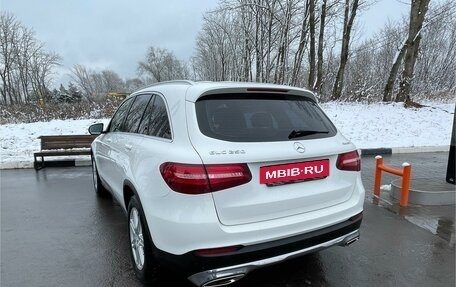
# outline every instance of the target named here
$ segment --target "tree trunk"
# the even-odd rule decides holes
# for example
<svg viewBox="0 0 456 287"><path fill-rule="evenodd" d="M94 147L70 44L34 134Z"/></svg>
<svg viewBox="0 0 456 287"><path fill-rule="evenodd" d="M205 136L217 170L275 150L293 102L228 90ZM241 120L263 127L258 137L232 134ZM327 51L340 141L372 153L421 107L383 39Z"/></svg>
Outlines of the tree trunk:
<svg viewBox="0 0 456 287"><path fill-rule="evenodd" d="M344 77L345 67L347 63L348 59L349 46L350 36L353 24L358 8L359 4L359 0L354 0L351 6L351 13L350 10L350 0L346 0L345 4L344 21L343 33L341 53L340 59L340 63L335 81L331 98L333 100L338 100L341 96L342 91L344 82Z"/></svg>
<svg viewBox="0 0 456 287"><path fill-rule="evenodd" d="M251 51L250 49L251 43L249 40L250 37L249 32L249 24L251 23L247 23L248 18L247 17L248 10L247 12L245 7L242 7L244 8L241 8L242 21L242 25L244 41L244 45L243 66L244 64L243 70L242 81L248 82L250 79L251 67L250 63Z"/></svg>
<svg viewBox="0 0 456 287"><path fill-rule="evenodd" d="M396 97L396 102L410 101L410 96L411 84L413 77L414 68L418 54L421 37L421 31L430 0L412 0L409 29L407 44L404 59L404 67L402 72L400 84L399 91Z"/></svg>
<svg viewBox="0 0 456 287"><path fill-rule="evenodd" d="M260 16L261 18L261 13L260 9L256 7L254 11L255 11L255 42L256 62L255 81L260 83L261 75L261 66L260 64L262 60L262 54L260 50L260 40L261 42L260 35L260 29L262 29L261 25ZM256 4L261 5L261 1Z"/></svg>
<svg viewBox="0 0 456 287"><path fill-rule="evenodd" d="M396 56L388 78L387 83L385 86L382 101L386 102L390 102L392 99L392 94L394 86L398 71L405 53L407 46L407 41L405 41L401 49Z"/></svg>
<svg viewBox="0 0 456 287"><path fill-rule="evenodd" d="M265 78L265 82L267 82L271 81L271 77L272 65L271 61L272 42L273 44L272 37L272 32L274 15L274 11L276 2L275 1L271 3L269 1L265 1L268 8L268 21L267 40L267 44L266 59Z"/></svg>
<svg viewBox="0 0 456 287"><path fill-rule="evenodd" d="M315 0L310 0L309 3L310 16L309 21L310 44L309 53L309 68L308 87L309 89L313 89L315 82L315 75L316 61L315 57L316 57L315 44L316 46L315 39Z"/></svg>
<svg viewBox="0 0 456 287"><path fill-rule="evenodd" d="M250 67L249 60L249 42L248 37L246 34L244 37L244 50L245 50L243 62L244 64L244 73L242 81L248 81L249 77L249 65Z"/></svg>
<svg viewBox="0 0 456 287"><path fill-rule="evenodd" d="M286 15L285 20L280 39L278 52L277 61L276 71L274 79L274 83L279 84L284 84L285 76L286 62L288 55L289 38L288 32L289 34L289 29L291 22L291 2L287 3L285 14Z"/></svg>
<svg viewBox="0 0 456 287"><path fill-rule="evenodd" d="M304 53L307 34L307 29L309 6L307 1L306 6L304 13L304 16L302 21L300 37L298 48L295 54L293 68L291 83L291 85L297 85L297 82L299 75L302 63L302 61ZM307 0L310 1L315 1L313 0Z"/></svg>
<svg viewBox="0 0 456 287"><path fill-rule="evenodd" d="M323 57L324 39L324 35L326 16L326 6L327 0L323 0L321 8L320 24L319 35L318 43L317 58L317 63L316 80L315 85L313 88L314 92L315 91L319 94L321 94L322 90L323 74Z"/></svg>

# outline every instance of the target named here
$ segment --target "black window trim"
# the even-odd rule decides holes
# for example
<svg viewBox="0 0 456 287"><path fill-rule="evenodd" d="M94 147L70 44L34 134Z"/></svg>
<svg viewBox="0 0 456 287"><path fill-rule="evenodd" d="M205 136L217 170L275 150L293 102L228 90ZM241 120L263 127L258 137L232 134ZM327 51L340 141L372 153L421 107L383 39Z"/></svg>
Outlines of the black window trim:
<svg viewBox="0 0 456 287"><path fill-rule="evenodd" d="M154 100L155 98L154 94L150 93L146 93L135 94L133 97L135 98L133 102L131 103L126 117L125 117L123 125L125 124L125 121L128 116L133 105L139 96L145 96L150 95L150 97L140 118L138 126L134 132L127 131L123 131L123 132L133 134L139 134L138 131L140 125L144 117L145 111L150 103L150 102Z"/></svg>
<svg viewBox="0 0 456 287"><path fill-rule="evenodd" d="M107 132L110 133L114 132L110 130L112 122L112 119L115 117L119 110L121 106L122 106L128 102L129 100L132 101L128 104L131 106L129 106L126 114L122 120L120 127L123 127L123 125L133 102L134 102L134 97L127 97L119 106L114 114L111 118L111 119L107 128ZM122 131L115 131L118 132L124 132Z"/></svg>
<svg viewBox="0 0 456 287"><path fill-rule="evenodd" d="M172 142L174 141L174 135L172 121L169 111L169 109L168 104L166 99L161 93L157 92L148 92L145 94L151 94L152 96L148 104L148 105L156 103L155 102L156 97L160 97L163 101L165 105L166 111L167 116L170 128L170 132L171 138L169 139L167 138L150 135L143 134L137 133L140 135L153 138L159 140L171 143ZM140 125L138 126L138 130L142 122L145 113L143 113L143 117L141 118Z"/></svg>

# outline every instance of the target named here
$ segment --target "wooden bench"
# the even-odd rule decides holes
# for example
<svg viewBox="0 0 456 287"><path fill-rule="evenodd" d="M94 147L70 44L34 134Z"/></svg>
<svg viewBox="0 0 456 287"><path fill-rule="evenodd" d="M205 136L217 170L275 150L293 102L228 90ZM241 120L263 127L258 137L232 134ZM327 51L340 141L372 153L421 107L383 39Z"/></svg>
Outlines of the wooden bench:
<svg viewBox="0 0 456 287"><path fill-rule="evenodd" d="M39 138L41 141L41 151L34 153L34 168L37 170L45 167L44 157L55 156L69 156L86 155L90 155L91 142L98 136L94 135L53 135L51 136L40 136ZM36 160L41 156L41 161Z"/></svg>

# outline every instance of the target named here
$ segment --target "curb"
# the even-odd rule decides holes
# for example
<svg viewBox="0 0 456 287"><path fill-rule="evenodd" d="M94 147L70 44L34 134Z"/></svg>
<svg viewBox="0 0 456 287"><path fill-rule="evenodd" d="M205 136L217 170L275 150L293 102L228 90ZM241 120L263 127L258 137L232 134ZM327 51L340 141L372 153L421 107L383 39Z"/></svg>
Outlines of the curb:
<svg viewBox="0 0 456 287"><path fill-rule="evenodd" d="M445 145L447 146L435 146L413 147L406 147L384 148L374 148L360 149L361 153L362 156L375 155L389 155L394 154L415 153L438 152L449 152L449 145Z"/></svg>
<svg viewBox="0 0 456 287"><path fill-rule="evenodd" d="M46 161L45 164L46 167L68 167L87 166L91 166L91 161L89 160L74 160L68 159L70 160L64 160L50 161Z"/></svg>
<svg viewBox="0 0 456 287"><path fill-rule="evenodd" d="M91 166L91 161L89 160L83 160L67 159L65 160L56 160L46 161L45 164L46 167L70 167L87 166ZM0 169L0 170L13 169L17 169L34 168L33 162L23 161L20 161L16 162L5 162L1 164Z"/></svg>
<svg viewBox="0 0 456 287"><path fill-rule="evenodd" d="M391 155L392 153L392 148L371 148L369 149L360 149L361 156L374 155Z"/></svg>

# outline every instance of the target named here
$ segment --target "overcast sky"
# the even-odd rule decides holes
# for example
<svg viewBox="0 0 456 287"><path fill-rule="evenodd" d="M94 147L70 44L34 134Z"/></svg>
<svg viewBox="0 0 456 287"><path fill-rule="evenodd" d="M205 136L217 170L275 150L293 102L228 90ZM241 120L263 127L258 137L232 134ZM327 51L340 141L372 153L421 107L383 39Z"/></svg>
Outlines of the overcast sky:
<svg viewBox="0 0 456 287"><path fill-rule="evenodd" d="M63 59L63 66L60 70L60 77L56 79L58 83L69 79L65 75L74 64L82 64L96 70L109 69L116 71L124 78L131 78L136 76L137 63L144 58L147 48L151 46L169 49L181 60L188 60L193 53L196 36L201 27L203 13L216 7L218 0L92 0L0 0L0 10L11 12L26 26L34 29L37 38L44 43L48 49L58 53ZM379 1L361 14L360 22L362 29L362 35L365 37L379 30L388 19L395 20L400 18L402 14L408 13L409 6L396 0L377 0Z"/></svg>

